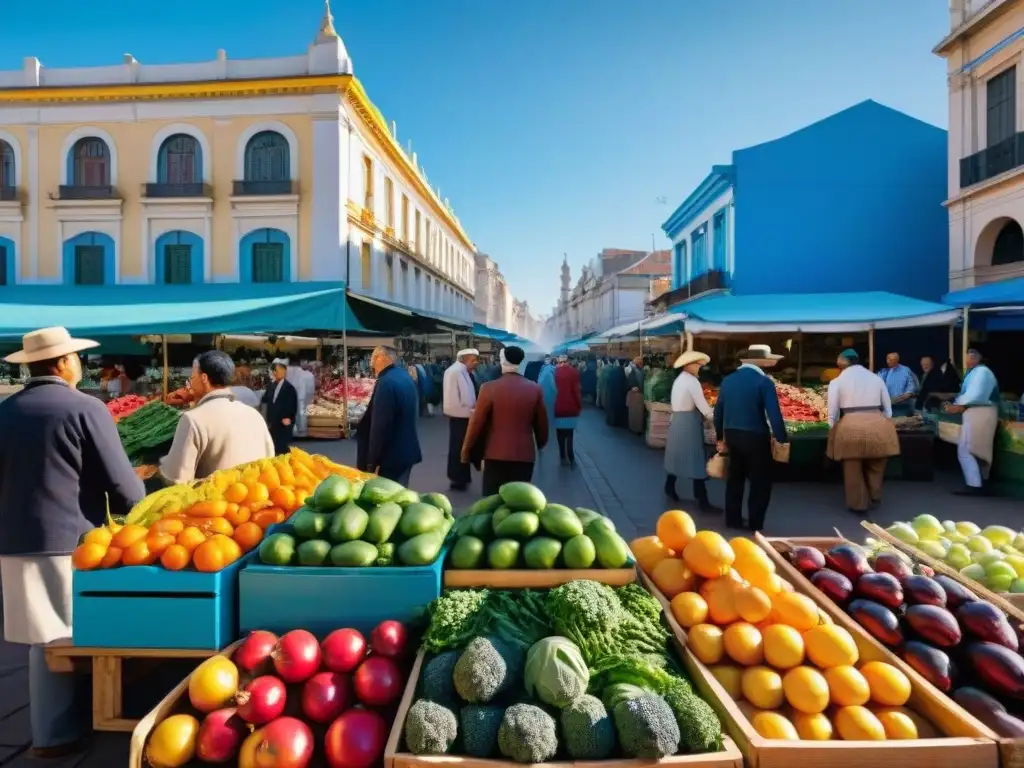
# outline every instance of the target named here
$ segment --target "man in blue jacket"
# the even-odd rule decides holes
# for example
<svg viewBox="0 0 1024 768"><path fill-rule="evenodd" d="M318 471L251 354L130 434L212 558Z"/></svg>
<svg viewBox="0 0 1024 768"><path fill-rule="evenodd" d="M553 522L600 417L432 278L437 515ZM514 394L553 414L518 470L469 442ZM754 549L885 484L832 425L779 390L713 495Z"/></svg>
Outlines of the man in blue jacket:
<svg viewBox="0 0 1024 768"><path fill-rule="evenodd" d="M417 430L419 414L419 392L415 383L405 368L398 364L398 354L393 347L379 346L372 352L370 364L378 379L357 433L357 464L359 469L374 473L408 486L413 466L423 461Z"/></svg>
<svg viewBox="0 0 1024 768"><path fill-rule="evenodd" d="M774 384L764 370L774 367L782 356L773 354L767 345L752 345L739 354L740 367L722 381L714 412L714 421L718 451L729 456L726 489L725 520L727 528L743 529L742 508L745 486L749 480L750 488L747 504L749 527L752 531L762 531L771 496L772 476L772 437L784 444L788 439Z"/></svg>

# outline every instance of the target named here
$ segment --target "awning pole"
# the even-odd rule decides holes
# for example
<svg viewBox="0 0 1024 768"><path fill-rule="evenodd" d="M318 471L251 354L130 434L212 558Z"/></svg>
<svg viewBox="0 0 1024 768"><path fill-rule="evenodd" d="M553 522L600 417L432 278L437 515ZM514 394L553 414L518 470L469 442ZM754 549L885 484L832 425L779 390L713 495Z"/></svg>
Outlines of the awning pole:
<svg viewBox="0 0 1024 768"><path fill-rule="evenodd" d="M349 407L348 398L348 354L347 331L347 311L346 318L343 322L342 332L343 350L343 434L347 440L350 436Z"/></svg>
<svg viewBox="0 0 1024 768"><path fill-rule="evenodd" d="M948 358L951 362L955 360L955 323L951 323L948 330Z"/></svg>
<svg viewBox="0 0 1024 768"><path fill-rule="evenodd" d="M970 343L969 340L969 307L965 307L963 313L962 345L961 370L962 374L967 371L966 362Z"/></svg>
<svg viewBox="0 0 1024 768"><path fill-rule="evenodd" d="M169 375L168 360L169 358L167 336L165 334L162 338L162 360L163 364L162 385L162 391L164 400L167 399L169 392Z"/></svg>
<svg viewBox="0 0 1024 768"><path fill-rule="evenodd" d="M869 331L869 368L873 373L875 370L875 332L873 327Z"/></svg>
<svg viewBox="0 0 1024 768"><path fill-rule="evenodd" d="M802 386L802 374L803 352L803 336L802 333L797 336L798 351L797 368L797 378L796 382L797 386Z"/></svg>

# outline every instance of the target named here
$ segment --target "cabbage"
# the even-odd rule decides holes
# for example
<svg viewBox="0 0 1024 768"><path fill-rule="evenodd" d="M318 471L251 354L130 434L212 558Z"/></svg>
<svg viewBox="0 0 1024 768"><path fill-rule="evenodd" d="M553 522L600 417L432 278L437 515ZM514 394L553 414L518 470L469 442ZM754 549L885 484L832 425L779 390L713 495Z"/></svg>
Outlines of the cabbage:
<svg viewBox="0 0 1024 768"><path fill-rule="evenodd" d="M547 704L560 708L567 706L574 700L586 693L590 675L589 670L578 647L565 637L552 636L540 640L531 647L527 655L524 676L525 689L528 694Z"/></svg>
<svg viewBox="0 0 1024 768"><path fill-rule="evenodd" d="M651 401L665 403L669 403L671 398L671 391L673 383L681 371L678 369L660 369L653 372L648 378L649 393L648 398Z"/></svg>

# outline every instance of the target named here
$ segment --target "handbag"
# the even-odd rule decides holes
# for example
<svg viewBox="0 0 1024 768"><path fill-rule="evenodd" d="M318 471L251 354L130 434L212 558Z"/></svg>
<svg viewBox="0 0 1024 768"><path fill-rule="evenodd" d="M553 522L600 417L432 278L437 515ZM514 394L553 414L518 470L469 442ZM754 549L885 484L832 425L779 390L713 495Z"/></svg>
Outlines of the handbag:
<svg viewBox="0 0 1024 768"><path fill-rule="evenodd" d="M708 476L714 479L725 479L727 474L727 458L725 454L720 453L716 453L707 461L706 470Z"/></svg>
<svg viewBox="0 0 1024 768"><path fill-rule="evenodd" d="M789 443L781 443L772 439L772 457L775 462L785 464L790 462L790 449L791 447Z"/></svg>

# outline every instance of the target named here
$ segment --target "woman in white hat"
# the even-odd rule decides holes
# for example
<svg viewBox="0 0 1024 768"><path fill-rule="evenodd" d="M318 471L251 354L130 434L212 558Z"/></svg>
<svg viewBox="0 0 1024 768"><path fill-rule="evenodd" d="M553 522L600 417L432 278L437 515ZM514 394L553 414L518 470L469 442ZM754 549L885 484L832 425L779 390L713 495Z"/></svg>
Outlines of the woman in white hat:
<svg viewBox="0 0 1024 768"><path fill-rule="evenodd" d="M673 367L681 370L672 387L670 400L673 413L666 445L664 465L666 473L665 494L674 501L680 500L675 486L679 478L690 478L693 482L693 496L702 512L720 512L709 501L706 485L707 474L704 441L704 419L713 419L713 410L706 400L699 380L697 376L701 367L710 364L710 356L696 351L686 351L675 360Z"/></svg>

